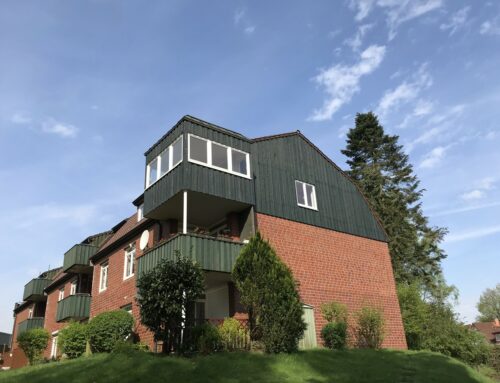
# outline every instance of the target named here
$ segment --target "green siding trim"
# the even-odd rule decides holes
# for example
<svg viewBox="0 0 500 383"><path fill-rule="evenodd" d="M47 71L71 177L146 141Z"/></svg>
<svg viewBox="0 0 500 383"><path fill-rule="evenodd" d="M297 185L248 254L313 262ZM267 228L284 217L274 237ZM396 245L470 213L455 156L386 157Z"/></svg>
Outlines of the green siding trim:
<svg viewBox="0 0 500 383"><path fill-rule="evenodd" d="M66 272L71 271L72 268L76 266L90 266L89 258L98 252L98 247L93 245L81 244L75 244L71 249L66 252L64 256L63 271Z"/></svg>
<svg viewBox="0 0 500 383"><path fill-rule="evenodd" d="M175 259L175 251L180 251L181 255L189 258L199 264L202 269L208 271L231 272L235 262L244 244L221 239L191 234L179 234L164 243L148 251L142 256L138 258L138 275L154 268L162 258Z"/></svg>
<svg viewBox="0 0 500 383"><path fill-rule="evenodd" d="M37 300L42 300L47 298L44 295L44 289L50 284L51 280L43 278L35 278L28 282L25 286L23 296L24 301L32 300L36 301Z"/></svg>
<svg viewBox="0 0 500 383"><path fill-rule="evenodd" d="M56 321L59 322L69 319L80 320L89 318L91 300L91 296L88 294L75 294L67 297L58 302L56 317Z"/></svg>
<svg viewBox="0 0 500 383"><path fill-rule="evenodd" d="M27 319L22 322L19 323L17 332L17 336L26 331L36 328L43 328L44 324L44 318L42 317L34 317L36 318L31 318Z"/></svg>

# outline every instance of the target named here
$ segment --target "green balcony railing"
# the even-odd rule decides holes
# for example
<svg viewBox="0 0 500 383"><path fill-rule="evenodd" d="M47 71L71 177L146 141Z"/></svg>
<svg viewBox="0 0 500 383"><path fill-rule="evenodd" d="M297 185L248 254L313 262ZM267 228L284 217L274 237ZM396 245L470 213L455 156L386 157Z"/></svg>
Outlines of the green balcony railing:
<svg viewBox="0 0 500 383"><path fill-rule="evenodd" d="M203 270L212 271L231 272L236 259L244 245L243 243L229 240L194 234L178 234L165 242L145 252L142 256L138 258L138 274L148 271L155 267L162 258L174 259L176 250L180 251L183 256L188 257L196 261Z"/></svg>
<svg viewBox="0 0 500 383"><path fill-rule="evenodd" d="M67 297L58 302L56 317L56 321L61 322L69 319L80 320L86 319L89 317L91 300L91 296L88 294L75 294Z"/></svg>
<svg viewBox="0 0 500 383"><path fill-rule="evenodd" d="M89 272L92 270L89 259L98 251L98 247L96 246L84 244L76 244L69 250L65 253L64 258L63 268L64 272L74 272L76 273Z"/></svg>
<svg viewBox="0 0 500 383"><path fill-rule="evenodd" d="M23 301L41 301L46 299L46 296L44 294L44 289L50 284L51 280L43 278L35 278L28 282L25 286L23 296Z"/></svg>
<svg viewBox="0 0 500 383"><path fill-rule="evenodd" d="M35 318L30 318L23 321L19 323L18 328L17 335L21 334L23 332L36 328L43 328L44 324L44 318L42 317L33 317Z"/></svg>

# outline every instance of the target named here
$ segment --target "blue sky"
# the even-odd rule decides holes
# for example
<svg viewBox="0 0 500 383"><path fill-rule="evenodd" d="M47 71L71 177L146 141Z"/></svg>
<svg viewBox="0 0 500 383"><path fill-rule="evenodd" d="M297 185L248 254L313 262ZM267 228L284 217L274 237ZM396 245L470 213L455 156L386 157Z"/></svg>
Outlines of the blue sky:
<svg viewBox="0 0 500 383"><path fill-rule="evenodd" d="M0 15L0 197L4 203L0 217L1 268L0 331L12 331L12 304L22 298L23 285L46 268L61 265L64 252L90 234L107 229L133 212L132 200L141 193L144 176L144 151L186 113L254 137L299 129L344 169L345 160L339 151L345 146L345 132L352 126L356 112L375 110L388 132L399 134L425 190L424 209L433 225L446 226L451 230L444 245L449 257L443 263L446 280L460 288L459 312L464 320L473 320L479 293L499 282L500 196L500 107L500 4L496 2L416 0L289 1L285 2L203 1L3 1Z"/></svg>

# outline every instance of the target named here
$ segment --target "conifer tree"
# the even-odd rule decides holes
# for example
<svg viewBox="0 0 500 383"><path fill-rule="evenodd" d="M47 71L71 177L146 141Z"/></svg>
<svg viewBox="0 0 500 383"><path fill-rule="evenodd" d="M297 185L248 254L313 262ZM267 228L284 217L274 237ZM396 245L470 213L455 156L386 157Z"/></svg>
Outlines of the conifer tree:
<svg viewBox="0 0 500 383"><path fill-rule="evenodd" d="M389 238L389 247L396 279L399 282L411 282L420 278L426 285L431 283L441 271L440 262L446 256L440 247L440 243L447 232L444 228L431 227L423 213L421 205L422 190L419 185L419 181L408 158L399 142L399 136L386 134L375 115L370 112L356 115L355 126L348 132L346 148L341 152L348 157L347 163L351 169L347 172L358 185L377 214Z"/></svg>

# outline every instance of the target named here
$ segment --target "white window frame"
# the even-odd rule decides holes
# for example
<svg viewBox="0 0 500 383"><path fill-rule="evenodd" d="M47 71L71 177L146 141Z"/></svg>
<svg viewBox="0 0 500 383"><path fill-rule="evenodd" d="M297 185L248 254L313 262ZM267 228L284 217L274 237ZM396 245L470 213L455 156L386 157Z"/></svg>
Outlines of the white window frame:
<svg viewBox="0 0 500 383"><path fill-rule="evenodd" d="M144 204L140 204L137 209L137 222L140 222L143 218L144 220Z"/></svg>
<svg viewBox="0 0 500 383"><path fill-rule="evenodd" d="M315 185L298 180L295 180L295 184L294 185L295 189L296 201L298 206L309 209L317 211L318 210L317 206L317 202ZM302 184L302 187L304 195L304 199L306 203L304 204L299 203L299 197L297 193L297 184ZM312 206L307 205L307 200L306 185L310 186L313 188L312 199Z"/></svg>
<svg viewBox="0 0 500 383"><path fill-rule="evenodd" d="M70 290L70 295L76 295L77 287L77 279L75 279L71 281Z"/></svg>
<svg viewBox="0 0 500 383"><path fill-rule="evenodd" d="M55 358L57 357L58 341L58 336L57 334L52 336L51 354L50 355L51 358Z"/></svg>
<svg viewBox="0 0 500 383"><path fill-rule="evenodd" d="M106 290L108 286L109 268L109 261L106 261L100 264L99 292L102 292Z"/></svg>
<svg viewBox="0 0 500 383"><path fill-rule="evenodd" d="M123 280L126 280L132 277L135 273L134 266L136 251L135 245L131 244L125 249L124 254L124 267ZM129 264L129 258L131 255L131 261Z"/></svg>
<svg viewBox="0 0 500 383"><path fill-rule="evenodd" d="M64 299L64 295L65 291L63 290L65 290L63 286L62 288L59 289L58 302Z"/></svg>
<svg viewBox="0 0 500 383"><path fill-rule="evenodd" d="M183 133L172 142L172 143L147 164L146 169L146 178L145 189L149 188L170 172L180 164L183 160L184 154L183 150L184 146L183 141ZM180 140L182 141L181 146L181 154L180 159L177 163L173 164L173 146ZM161 155L166 151L168 151L169 164L172 164L163 175L162 172L162 166ZM154 182L150 183L150 164L155 160L157 160L157 177Z"/></svg>
<svg viewBox="0 0 500 383"><path fill-rule="evenodd" d="M33 317L33 309L34 308L30 307L28 313L28 319L32 319Z"/></svg>
<svg viewBox="0 0 500 383"><path fill-rule="evenodd" d="M220 143L209 139L192 134L188 134L188 161L190 162L217 170L248 179L251 179L250 162L250 157L249 153L243 151ZM207 143L207 163L191 158L191 154L190 141L191 137L203 140ZM213 143L226 148L227 154L228 169L216 166L212 164L212 143ZM247 168L247 173L243 174L232 169L232 152L233 150L245 155Z"/></svg>

